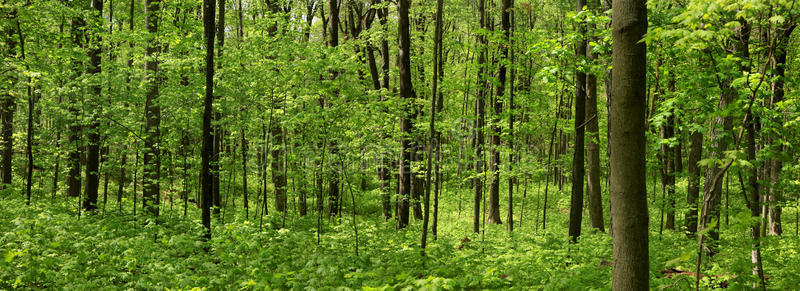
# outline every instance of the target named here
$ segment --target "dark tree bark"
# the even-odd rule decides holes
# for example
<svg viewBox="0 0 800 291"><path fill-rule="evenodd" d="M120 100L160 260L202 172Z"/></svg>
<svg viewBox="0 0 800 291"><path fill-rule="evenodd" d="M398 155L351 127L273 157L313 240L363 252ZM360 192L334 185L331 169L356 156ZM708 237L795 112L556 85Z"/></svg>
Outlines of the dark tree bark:
<svg viewBox="0 0 800 291"><path fill-rule="evenodd" d="M378 173L379 185L381 190L382 208L382 214L384 218L388 220L392 217L391 196L392 196L390 191L391 171L390 158L388 153L381 153L379 157ZM389 56L388 37L385 36L381 38L380 48L381 52L381 87L387 92L391 91L389 87L389 73L390 69ZM377 10L378 18L384 33L388 32L387 22L388 12L388 8L382 8ZM383 96L382 100L386 98Z"/></svg>
<svg viewBox="0 0 800 291"><path fill-rule="evenodd" d="M443 0L437 0L436 5L434 48L433 52L434 57L433 59L434 69L432 83L430 109L430 115L428 133L426 184L424 199L424 207L423 230L421 241L422 254L425 255L425 250L427 243L428 230L430 215L430 199L432 179L433 159L432 161L433 152L433 148L436 144L436 131L435 126L437 107L438 86L440 65L439 58L441 57L439 54L441 44Z"/></svg>
<svg viewBox="0 0 800 291"><path fill-rule="evenodd" d="M82 128L80 118L80 109L78 105L83 98L77 94L72 94L68 110L70 114L74 119L70 122L68 140L69 145L68 162L68 172L66 177L67 191L67 196L72 197L79 197L81 190L81 158L83 154L81 143L82 137ZM72 26L71 31L73 44L77 48L82 48L84 44L86 22L82 17L77 16L72 19ZM73 65L75 73L75 80L83 73L81 69L82 65L79 60L73 60ZM5 110L10 107L4 105Z"/></svg>
<svg viewBox="0 0 800 291"><path fill-rule="evenodd" d="M273 138L273 146L271 152L271 166L272 180L275 191L275 207L276 211L284 212L286 208L287 197L286 192L287 178L284 173L284 165L283 160L284 150L282 146L284 142L284 133L282 127L275 125L271 129L271 134Z"/></svg>
<svg viewBox="0 0 800 291"><path fill-rule="evenodd" d="M247 167L248 149L249 149L244 126L241 129L241 136L242 158L242 176L243 198L243 206L245 210L246 214L246 218L249 218L249 206L248 191L247 178L248 174Z"/></svg>
<svg viewBox="0 0 800 291"><path fill-rule="evenodd" d="M329 147L332 160L331 174L328 181L328 215L331 216L338 215L340 211L339 203L341 202L341 193L338 169L342 168L335 166L337 162L336 155L338 152L338 148L335 142L331 140ZM329 30L330 39L328 43L329 47L338 47L339 43L339 27L340 21L339 14L340 12L337 0L330 0L328 4L329 8L329 16L328 24L330 25ZM339 75L339 71L334 71L331 77L332 80L336 79ZM335 94L339 94L337 90Z"/></svg>
<svg viewBox="0 0 800 291"><path fill-rule="evenodd" d="M612 127L609 146L611 179L610 188L613 223L613 245L614 261L612 281L612 290L649 290L649 261L648 232L649 222L646 191L646 125L645 120L646 100L646 44L640 41L647 31L647 9L645 0L616 0L613 7L612 34L613 44L612 48L613 76L611 108L610 118Z"/></svg>
<svg viewBox="0 0 800 291"><path fill-rule="evenodd" d="M211 225L210 212L213 196L213 189L211 168L211 164L213 157L213 149L212 122L214 91L214 67L215 23L214 15L215 11L215 0L203 0L203 14L205 45L205 87L202 138L201 167L201 198L202 220L205 230L204 236L207 241L211 238Z"/></svg>
<svg viewBox="0 0 800 291"><path fill-rule="evenodd" d="M478 86L475 110L477 118L475 122L475 127L474 131L475 137L475 157L474 155L475 173L480 177L473 180L474 193L473 198L473 232L477 234L480 230L481 201L483 194L483 184L481 181L485 178L481 177L484 173L483 164L484 131L485 117L485 92L488 85L485 79L486 70L486 61L488 53L487 39L483 34L478 34L478 42L480 46L480 51L478 59ZM481 30L486 29L485 8L485 0L478 0L479 25Z"/></svg>
<svg viewBox="0 0 800 291"><path fill-rule="evenodd" d="M13 93L15 85L17 81L17 74L13 72L8 74L3 81L4 85L4 92L0 98L0 117L2 124L2 157L2 171L0 173L3 190L12 183L12 166L13 144L13 118L16 107L15 97ZM17 29L10 24L17 20L18 22L16 9L9 12L11 20L4 20L9 22L5 32L5 51L3 53L9 60L17 57L16 51L18 44L17 40L21 38L16 37ZM73 30L77 29L74 24Z"/></svg>
<svg viewBox="0 0 800 291"><path fill-rule="evenodd" d="M161 0L147 0L145 7L145 23L149 36L145 56L145 80L146 86L145 121L145 130L143 154L143 202L144 210L155 216L159 215L160 193L160 174L161 170L159 142L160 138L160 130L161 110L158 99L161 80L159 73L159 62L157 53L162 49L156 37L158 32L160 16Z"/></svg>
<svg viewBox="0 0 800 291"><path fill-rule="evenodd" d="M574 142L572 183L571 196L571 201L569 219L569 236L576 244L581 233L581 228L583 208L583 192L585 171L584 164L584 145L585 131L584 124L586 115L585 108L587 96L586 91L586 85L587 77L585 72L580 69L576 70L576 92L574 104L575 108L574 129L575 131ZM577 24L578 28L579 39L576 48L576 57L580 58L585 56L587 44L586 37L586 25L582 22ZM577 11L582 11L585 5L585 0L577 0Z"/></svg>
<svg viewBox="0 0 800 291"><path fill-rule="evenodd" d="M89 112L86 113L88 119L87 134L87 144L86 148L87 152L85 174L86 178L85 193L85 199L83 202L83 210L90 211L97 209L97 204L99 184L100 144L100 119L99 115L102 109L100 104L101 96L101 88L100 83L93 83L90 89L93 96L87 99L87 105ZM98 32L90 36L91 45L88 54L90 61L87 71L88 75L98 78L101 71L102 39ZM102 0L91 0L91 6L95 11L96 17L92 22L94 26L101 26L103 20L102 16L103 4Z"/></svg>
<svg viewBox="0 0 800 291"><path fill-rule="evenodd" d="M511 0L510 3L503 2L504 7L503 11L509 11L510 15L510 23L509 40L510 53L509 62L511 65L509 80L509 120L508 124L509 128L509 140L508 144L509 148L508 163L508 171L510 175L508 179L508 201L507 230L513 233L514 225L513 215L514 211L513 195L515 183L518 186L518 180L517 176L513 171L513 166L515 159L519 156L515 151L514 147L515 141L514 129L515 115L515 105L514 101L516 69L514 67L514 40L513 40L516 23L516 14L513 9L515 1Z"/></svg>
<svg viewBox="0 0 800 291"><path fill-rule="evenodd" d="M503 110L503 99L505 95L507 72L507 68L506 61L509 55L508 42L510 38L510 14L512 7L512 1L508 0L503 0L501 10L501 26L503 38L501 45L499 65L497 75L497 83L495 89L495 98L493 104L493 120L490 127L491 131L491 136L490 140L491 148L489 168L492 172L492 176L489 191L489 208L488 223L492 224L502 224L499 207L500 201L499 191L500 185L500 176L499 167L501 162L499 149L501 145L501 141L500 116Z"/></svg>
<svg viewBox="0 0 800 291"><path fill-rule="evenodd" d="M779 36L776 41L778 44L775 50L773 60L773 73L776 79L772 85L772 98L769 103L774 106L776 104L783 101L785 94L785 83L787 59L787 52L789 40L792 33L796 29L796 24L792 23L788 23L780 28ZM780 204L783 200L781 190L774 186L779 183L784 160L780 157L774 157L769 162L769 180L771 181L769 189L769 201L771 205L768 212L769 230L769 235L782 235L783 229L781 219L782 209ZM781 127L784 123L782 118L778 118L776 126ZM782 144L778 150L782 152L784 147ZM777 141L780 137L774 137Z"/></svg>
<svg viewBox="0 0 800 291"><path fill-rule="evenodd" d="M34 116L36 99L32 91L32 79L29 75L27 79L27 93L28 103L27 124L26 147L27 164L26 177L26 205L30 205L31 201L34 165L33 142L35 131L33 126L34 124ZM25 37L22 31L20 22L15 10L12 15L15 23L19 41L21 61L25 63L26 70L29 70L29 66L27 63L25 49Z"/></svg>
<svg viewBox="0 0 800 291"><path fill-rule="evenodd" d="M409 211L411 191L411 182L413 174L411 170L412 152L415 150L412 145L411 135L413 130L412 119L414 115L413 100L417 98L411 81L410 42L410 27L409 16L410 0L398 0L398 25L399 47L398 58L399 80L399 93L404 102L402 109L400 130L402 135L402 151L399 165L400 177L399 185L400 201L398 204L398 229L403 229L409 224Z"/></svg>
<svg viewBox="0 0 800 291"><path fill-rule="evenodd" d="M703 141L703 134L699 131L693 131L690 136L690 150L688 158L688 178L687 203L689 208L685 220L685 226L688 237L694 237L698 228L698 205L697 200L699 196L700 184L700 168L698 164L702 157Z"/></svg>
<svg viewBox="0 0 800 291"><path fill-rule="evenodd" d="M220 155L222 151L222 145L225 133L223 129L218 125L212 126L213 144L213 150L211 166L212 166L212 180L213 214L219 215L222 205L222 201L220 189L221 176L220 163ZM222 58L225 39L225 27L226 5L226 0L219 0L218 9L217 21L215 25L217 45L216 48L216 58ZM218 111L214 111L212 117L215 122L221 121L223 115ZM221 68L222 62L216 63L217 68ZM219 99L219 96L214 97Z"/></svg>
<svg viewBox="0 0 800 291"><path fill-rule="evenodd" d="M600 231L604 231L605 225L604 226L603 210L600 177L601 173L599 151L600 153L599 118L597 103L597 78L595 74L590 72L586 76L586 103L585 107L586 127L586 135L588 139L586 142L586 160L588 167L588 171L586 176L589 214L591 227ZM599 12L599 0L588 0L588 4L590 11ZM592 52L592 47L587 45L586 51L586 55L592 63L597 59L597 55Z"/></svg>

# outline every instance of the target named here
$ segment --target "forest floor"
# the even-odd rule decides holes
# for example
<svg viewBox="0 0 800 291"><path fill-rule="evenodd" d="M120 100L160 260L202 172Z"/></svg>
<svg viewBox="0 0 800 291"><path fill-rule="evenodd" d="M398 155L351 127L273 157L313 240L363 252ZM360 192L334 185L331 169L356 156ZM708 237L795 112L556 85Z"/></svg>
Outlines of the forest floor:
<svg viewBox="0 0 800 291"><path fill-rule="evenodd" d="M234 213L232 204L225 212L225 224L218 218L213 221L213 239L207 243L201 240L200 211L190 203L188 217L183 217L182 200L164 204L158 223L141 215L133 218L131 201L124 199L122 213L115 201L110 201L105 210L76 217L76 199L50 198L37 197L29 208L21 198L5 198L0 212L0 289L160 289L185 290L197 287L213 290L288 289L335 289L339 287L368 290L420 289L424 287L435 289L536 289L557 290L610 289L611 283L612 243L607 233L592 233L585 218L579 244L567 244L567 223L568 191L551 193L546 231L541 229L541 220L534 194L528 193L523 221L520 227L517 207L513 236L505 230L507 225L487 225L485 235L471 234L471 192L462 189L462 209L459 214L457 193L445 192L442 197L438 239L431 237L426 257L420 256L421 221L414 221L405 231L397 231L393 219L387 222L381 218L376 190L356 194L356 199L365 203L357 208L359 252L356 256L350 196L346 201L341 219L322 217L323 232L317 244L317 216L312 211L307 217L297 217L291 210L283 224L283 216L275 212L263 217L263 225L252 209L248 220L240 208ZM677 273L694 271L697 242L676 231L659 232L660 208L650 206L651 289L683 290L694 288L694 279ZM730 223L722 226L721 253L703 264L703 288L728 286L736 289L749 288L754 279L750 274L747 212L743 209L730 212ZM800 286L800 241L794 232L795 209L788 207L784 211L787 233L782 237L765 238L764 262L770 289L789 289ZM17 193L3 197L22 197Z"/></svg>

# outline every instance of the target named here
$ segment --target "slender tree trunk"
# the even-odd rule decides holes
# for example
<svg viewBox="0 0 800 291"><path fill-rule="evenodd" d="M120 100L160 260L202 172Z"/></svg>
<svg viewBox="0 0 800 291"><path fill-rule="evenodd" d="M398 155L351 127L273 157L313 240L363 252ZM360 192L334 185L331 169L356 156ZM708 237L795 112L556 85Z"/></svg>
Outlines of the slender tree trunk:
<svg viewBox="0 0 800 291"><path fill-rule="evenodd" d="M602 198L600 179L601 171L600 167L599 122L600 115L598 114L597 101L597 78L595 74L590 72L586 76L586 103L585 107L586 127L586 134L588 139L586 143L586 161L588 166L587 179L587 186L588 204L590 220L590 226L595 229L600 231L604 231L604 224ZM599 12L599 0L588 0L589 9L594 12ZM597 55L592 52L592 47L587 45L586 50L586 55L592 63L597 60Z"/></svg>
<svg viewBox="0 0 800 291"><path fill-rule="evenodd" d="M143 200L144 210L155 216L159 216L160 192L160 151L159 147L161 111L158 99L161 80L159 73L159 62L157 54L161 49L157 39L161 4L161 0L147 0L145 7L145 24L149 35L145 57L145 74L146 90L145 113L145 128L143 158Z"/></svg>
<svg viewBox="0 0 800 291"><path fill-rule="evenodd" d="M485 96L488 85L485 80L486 68L486 61L488 53L488 41L485 36L478 34L478 42L480 47L480 51L478 59L478 90L476 98L476 105L475 110L477 118L475 122L475 154L474 158L475 168L475 172L478 178L474 179L473 184L474 188L473 203L473 232L478 233L480 230L480 213L481 199L483 195L483 183L480 182L485 179L483 165L484 130L485 116ZM485 8L485 0L478 0L479 25L481 30L486 29Z"/></svg>
<svg viewBox="0 0 800 291"><path fill-rule="evenodd" d="M649 277L648 229L649 225L646 190L646 124L644 119L646 107L646 44L640 41L647 31L647 9L645 0L615 0L613 8L612 33L612 61L614 65L612 75L615 81L612 85L611 113L610 117L612 126L609 148L611 157L610 164L611 182L610 187L613 223L613 243L614 263L612 281L612 290L646 290L650 288Z"/></svg>
<svg viewBox="0 0 800 291"><path fill-rule="evenodd" d="M68 111L74 118L71 122L69 127L68 144L69 142L68 165L69 169L66 177L67 191L67 196L72 197L79 197L81 190L81 158L83 154L81 145L82 135L82 129L80 115L80 109L78 105L83 98L80 93L71 95ZM84 43L86 23L82 17L79 16L72 19L72 40L75 47L82 48ZM82 75L81 69L82 65L79 60L73 60L73 64L75 72L75 79L77 79ZM8 100L4 100L4 111L14 107L12 98L10 105ZM4 162L5 164L5 151L4 153ZM3 132L5 138L5 128ZM8 168L10 171L10 162Z"/></svg>
<svg viewBox="0 0 800 291"><path fill-rule="evenodd" d="M774 69L773 73L776 78L772 86L772 99L769 103L773 105L783 101L785 94L785 84L787 57L788 42L792 33L797 25L791 22L780 28L784 31L780 34L775 52L773 61ZM781 191L778 187L774 187L780 181L781 171L783 164L783 160L779 157L775 157L769 163L770 173L769 179L772 185L769 189L769 198L771 206L769 210L769 233L772 235L782 235L783 229L781 219L782 209L780 203L783 199ZM777 126L780 128L783 124L783 114L777 120ZM785 147L781 144L779 151ZM779 139L779 136L773 139Z"/></svg>
<svg viewBox="0 0 800 291"><path fill-rule="evenodd" d="M751 251L751 263L754 265L752 271L754 275L758 276L762 289L766 290L765 278L761 255L761 249L760 230L761 224L758 220L761 214L761 206L757 202L761 198L758 171L758 167L750 167L748 176L747 187L749 192L749 207L751 211L751 230L750 232L752 240ZM746 151L747 159L752 163L756 163L756 142L755 140L757 119L748 108L745 125L746 133L746 140L747 146Z"/></svg>
<svg viewBox="0 0 800 291"><path fill-rule="evenodd" d="M28 108L26 146L27 163L26 180L26 205L30 206L31 202L34 164L33 147L34 130L33 125L35 105L36 99L32 91L32 79L29 75L27 79L27 88ZM29 66L26 58L25 49L25 37L22 31L20 21L15 11L13 11L13 16L16 26L16 31L18 35L21 59L25 66L26 70L29 70Z"/></svg>
<svg viewBox="0 0 800 291"><path fill-rule="evenodd" d="M514 209L513 197L514 189L514 185L518 183L517 175L513 171L513 164L515 161L515 152L514 148L515 140L514 131L515 113L515 106L514 101L516 69L514 67L514 34L516 22L516 14L513 9L515 1L511 0L510 3L503 2L503 9L504 13L510 13L509 33L508 31L510 53L509 62L511 66L509 81L509 141L508 170L509 174L508 183L508 201L507 230L513 233L514 225L513 215Z"/></svg>
<svg viewBox="0 0 800 291"><path fill-rule="evenodd" d="M685 224L687 235L690 237L694 237L698 228L698 205L697 200L699 196L700 182L700 168L698 164L702 157L703 139L703 134L699 131L693 131L690 136L690 150L688 160L688 178L687 203L689 208L685 220Z"/></svg>
<svg viewBox="0 0 800 291"><path fill-rule="evenodd" d="M398 229L403 229L409 224L409 211L411 191L411 182L413 175L410 163L412 160L412 153L414 149L411 135L413 130L412 118L414 117L414 107L412 103L416 96L411 79L411 70L410 54L411 50L409 12L410 4L410 0L398 0L398 30L399 42L398 59L399 81L399 93L404 102L402 109L400 130L402 135L402 152L399 165L400 177L399 191L401 196L400 197L398 216Z"/></svg>
<svg viewBox="0 0 800 291"><path fill-rule="evenodd" d="M204 238L208 241L211 237L211 229L210 210L213 198L212 169L211 165L214 152L213 147L212 124L214 89L214 69L215 21L214 17L215 9L215 0L203 0L203 14L205 45L205 87L202 138L201 167L201 196L202 222L205 229Z"/></svg>
<svg viewBox="0 0 800 291"><path fill-rule="evenodd" d="M435 125L437 108L437 99L439 91L438 85L439 77L439 70L441 70L439 59L440 58L439 51L441 45L442 23L443 0L437 0L436 5L434 48L433 53L434 57L433 59L434 69L432 83L428 134L428 138L426 176L426 186L424 198L424 208L423 229L421 241L422 254L424 257L427 244L428 227L430 216L430 199L432 179L433 159L433 148L436 144L436 137L437 137Z"/></svg>
<svg viewBox="0 0 800 291"><path fill-rule="evenodd" d="M13 93L15 84L17 83L17 73L13 71L4 79L4 92L0 99L2 103L2 108L0 108L0 119L2 119L2 154L2 166L1 179L3 189L11 185L12 181L12 166L13 144L13 119L16 106L15 98ZM6 45L4 53L9 59L18 57L16 51L18 44L14 34L17 33L16 27L11 26L12 21L18 21L16 8L9 13L11 20L5 33L9 34L5 38ZM80 25L74 21L73 25L74 32Z"/></svg>
<svg viewBox="0 0 800 291"><path fill-rule="evenodd" d="M99 184L100 144L100 113L101 87L99 83L92 83L91 90L92 97L87 99L87 110L86 115L88 120L87 133L87 143L86 150L87 152L85 174L86 178L85 193L85 199L83 202L83 210L90 211L97 209L97 204ZM88 55L90 60L87 70L87 74L97 79L101 72L102 38L97 32L90 36L90 42ZM103 2L100 0L92 0L91 5L96 14L96 18L92 21L92 26L98 26L102 25L102 16Z"/></svg>
<svg viewBox="0 0 800 291"><path fill-rule="evenodd" d="M248 192L247 177L248 173L247 170L248 146L247 141L245 137L245 129L243 126L241 129L241 136L242 158L242 176L243 198L243 206L245 210L246 214L246 218L250 219L249 218L249 205Z"/></svg>
<svg viewBox="0 0 800 291"><path fill-rule="evenodd" d="M576 87L574 129L575 130L574 143L572 183L571 196L571 202L569 220L569 235L573 243L577 243L579 237L581 233L581 227L583 208L584 175L585 171L584 166L584 149L585 115L586 95L586 81L587 77L585 72L578 70L576 74ZM585 38L586 32L585 24L582 22L577 24L578 28L579 39L576 48L576 55L578 58L585 56L587 43ZM585 0L577 0L577 11L582 11L585 5Z"/></svg>
<svg viewBox="0 0 800 291"><path fill-rule="evenodd" d="M490 143L491 147L489 166L492 175L491 182L489 189L489 212L488 223L493 224L502 224L499 207L500 201L499 195L500 181L500 176L499 167L501 162L499 149L501 145L500 126L500 118L503 108L503 100L505 93L507 74L507 68L505 61L509 56L508 42L510 38L510 11L512 7L512 3L508 0L502 1L501 26L503 38L500 50L500 57L497 75L497 81L494 101L493 104L493 119L490 127L491 133Z"/></svg>
<svg viewBox="0 0 800 291"><path fill-rule="evenodd" d="M284 167L283 160L284 150L282 147L284 138L283 133L284 135L283 128L274 124L271 129L271 133L273 140L273 146L271 152L271 166L272 180L275 191L275 210L282 212L286 210L286 203L287 199L286 190L287 180L284 174Z"/></svg>
<svg viewBox="0 0 800 291"><path fill-rule="evenodd" d="M378 177L381 194L382 214L385 220L392 218L391 195L391 169L389 153L379 153ZM390 62L388 42L388 37L384 35L381 39L380 43L381 59L381 77L380 84L383 89L387 91L391 91L389 87L389 81ZM380 8L376 12L384 34L388 32L387 22L388 12L388 8ZM386 98L382 96L381 101L384 101Z"/></svg>

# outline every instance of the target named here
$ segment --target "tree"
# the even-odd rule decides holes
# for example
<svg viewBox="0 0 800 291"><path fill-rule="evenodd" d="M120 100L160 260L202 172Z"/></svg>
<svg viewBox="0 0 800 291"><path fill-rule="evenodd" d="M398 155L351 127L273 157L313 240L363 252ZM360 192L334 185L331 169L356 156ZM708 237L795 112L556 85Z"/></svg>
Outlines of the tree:
<svg viewBox="0 0 800 291"><path fill-rule="evenodd" d="M102 90L100 85L101 61L101 56L103 52L102 38L99 34L99 29L92 29L97 31L90 36L90 47L88 53L90 61L89 65L87 69L87 74L93 79L91 87L92 96L86 100L89 105L88 109L87 144L86 148L87 152L85 174L86 180L85 192L86 196L82 207L87 211L91 211L97 209L97 203L99 183L100 143L100 100L102 100ZM103 2L99 0L92 0L91 5L97 14L92 21L92 27L101 27L103 22L102 12L103 10Z"/></svg>
<svg viewBox="0 0 800 291"><path fill-rule="evenodd" d="M586 88L585 123L586 135L588 139L586 142L586 162L588 166L587 179L587 189L590 226L600 231L604 231L603 205L600 178L601 173L600 166L599 123L600 115L598 114L597 99L597 76L593 71L586 74ZM597 60L597 54L591 51L594 47L587 45L586 50L586 55L591 63ZM595 13L599 11L599 0L588 0L589 11ZM594 24L588 27L594 28ZM597 38L592 38L595 42Z"/></svg>
<svg viewBox="0 0 800 291"><path fill-rule="evenodd" d="M13 73L4 74L4 81L2 79L3 93L0 97L0 117L2 124L1 133L2 131L2 161L0 165L2 166L1 179L3 189L11 185L12 181L13 135L13 119L16 106L15 98L13 93L17 80L16 69L7 69ZM12 59L17 58L17 47L19 38L14 37L16 33L20 33L15 26L17 19L17 11L12 9L9 13L9 18L14 20L3 25L3 39L5 43L2 53L4 59L8 59L10 64ZM8 70L4 67L3 70Z"/></svg>
<svg viewBox="0 0 800 291"><path fill-rule="evenodd" d="M503 0L501 10L501 24L502 34L499 65L497 75L497 83L493 105L494 117L491 127L491 144L490 165L489 167L492 172L492 177L489 196L490 196L488 223L492 223L501 224L499 205L500 171L499 173L500 156L499 147L501 146L500 125L500 118L503 108L503 99L505 95L507 72L507 66L506 62L509 55L509 49L508 45L510 37L510 16L513 5L512 1Z"/></svg>
<svg viewBox="0 0 800 291"><path fill-rule="evenodd" d="M488 41L485 35L483 35L484 31L478 34L478 44L480 50L478 60L478 86L475 109L476 119L474 124L475 146L475 150L474 161L476 177L473 181L474 192L473 193L473 232L477 234L480 230L481 201L483 194L483 184L482 182L484 173L483 164L484 131L485 119L485 97L488 84L485 79L486 65L486 61L488 53ZM478 0L478 10L479 24L482 31L486 28L485 9L485 0Z"/></svg>
<svg viewBox="0 0 800 291"><path fill-rule="evenodd" d="M614 266L613 271L613 290L649 290L649 276L648 217L646 185L646 164L645 160L646 142L645 134L646 86L646 45L641 41L647 30L647 8L645 0L616 0L613 5L612 36L613 41L612 54L612 61L614 65L612 72L612 93L610 120L612 126L609 144L611 181L610 188L612 208Z"/></svg>
<svg viewBox="0 0 800 291"><path fill-rule="evenodd" d="M66 177L67 191L67 196L72 197L79 197L81 189L81 158L83 155L82 144L82 130L79 105L83 98L79 92L71 92L70 97L70 102L68 109L72 119L70 121L68 139L69 146L68 161L68 172ZM85 31L86 23L85 19L79 15L72 17L71 26L71 36L73 44L75 48L83 48L85 39ZM78 79L82 74L82 65L81 61L73 58L72 60L74 79ZM80 1L72 2L72 8L77 8L80 12L83 8ZM4 108L9 108L5 105Z"/></svg>
<svg viewBox="0 0 800 291"><path fill-rule="evenodd" d="M429 127L428 132L428 144L426 156L427 157L426 186L424 198L424 206L423 231L421 241L421 247L423 250L423 256L427 243L428 226L430 217L430 199L433 169L433 148L436 144L436 131L435 126L437 106L437 101L439 90L438 86L440 65L439 58L441 57L438 53L441 45L442 19L443 0L437 0L436 5L435 23L434 54L433 62L434 66L431 94Z"/></svg>
<svg viewBox="0 0 800 291"><path fill-rule="evenodd" d="M160 82L158 53L161 49L157 35L159 27L161 0L147 0L145 6L145 24L149 34L145 56L145 67L146 71L145 78L146 85L145 124L143 171L144 184L143 189L143 201L144 209L157 217L159 213L160 193L161 161L159 144L160 138L161 108L158 102Z"/></svg>
<svg viewBox="0 0 800 291"><path fill-rule="evenodd" d="M205 43L205 86L203 120L202 129L201 170L201 193L202 222L205 229L204 236L206 240L211 240L211 229L210 212L213 196L213 186L211 169L211 165L213 153L212 119L214 95L214 69L215 21L214 17L215 11L215 0L203 0L203 20Z"/></svg>
<svg viewBox="0 0 800 291"><path fill-rule="evenodd" d="M411 191L411 182L413 174L411 167L412 156L414 149L412 145L412 136L413 127L412 120L414 113L413 100L417 98L411 80L411 72L410 51L411 47L410 38L410 27L409 16L410 0L398 0L397 8L398 12L398 35L399 39L398 54L399 86L399 93L404 102L400 113L401 117L400 129L402 141L401 144L402 150L399 165L400 176L399 187L400 196L398 204L398 229L403 229L409 224L409 211Z"/></svg>
<svg viewBox="0 0 800 291"><path fill-rule="evenodd" d="M700 218L703 229L708 229L708 240L705 244L701 238L700 243L705 250L707 255L712 256L718 252L717 248L719 239L719 217L722 192L722 182L716 181L722 178L727 170L719 163L715 163L707 167L705 175L705 182L703 191L702 208ZM721 113L730 108L737 97L738 93L732 83L734 78L730 77L718 80L721 92L717 106L720 113L714 120L710 137L711 147L708 158L721 161L731 142L727 134L733 131L733 116ZM735 28L731 41L733 54L743 59L749 59L749 53L750 25L745 18L737 18L740 25ZM745 72L745 64L739 64L740 73Z"/></svg>
<svg viewBox="0 0 800 291"><path fill-rule="evenodd" d="M585 175L584 160L585 117L586 93L586 83L587 77L585 71L579 68L576 72L576 92L574 104L575 108L574 129L575 133L574 140L573 165L570 212L569 221L569 236L573 243L577 243L579 237L581 232L581 227L584 198L583 200L584 173ZM575 55L579 59L585 56L587 43L586 38L586 25L581 21L578 25L578 33L579 37L576 47ZM582 13L585 5L585 0L577 0L577 11Z"/></svg>

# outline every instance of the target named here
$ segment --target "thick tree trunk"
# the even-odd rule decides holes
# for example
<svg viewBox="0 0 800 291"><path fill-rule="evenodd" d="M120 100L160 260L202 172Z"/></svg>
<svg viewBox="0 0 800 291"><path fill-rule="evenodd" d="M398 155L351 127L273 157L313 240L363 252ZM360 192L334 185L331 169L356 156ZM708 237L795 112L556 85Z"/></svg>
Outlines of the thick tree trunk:
<svg viewBox="0 0 800 291"><path fill-rule="evenodd" d="M649 290L649 259L648 234L649 222L646 191L646 125L645 120L646 100L646 43L640 42L647 30L647 9L645 0L615 0L613 8L612 33L612 61L614 65L612 75L615 81L612 85L611 118L612 129L609 143L611 180L610 189L613 223L613 245L614 261L612 281L612 290Z"/></svg>

